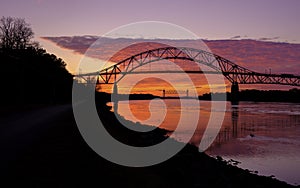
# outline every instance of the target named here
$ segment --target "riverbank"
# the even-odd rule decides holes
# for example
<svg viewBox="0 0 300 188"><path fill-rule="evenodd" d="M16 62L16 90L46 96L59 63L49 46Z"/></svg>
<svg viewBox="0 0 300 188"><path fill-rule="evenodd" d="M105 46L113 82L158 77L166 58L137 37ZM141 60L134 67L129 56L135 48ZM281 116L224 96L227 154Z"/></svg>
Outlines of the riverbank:
<svg viewBox="0 0 300 188"><path fill-rule="evenodd" d="M299 97L300 93L300 91L297 87L289 90L260 90L252 89L240 90L237 96L239 101L245 101L264 102L286 102L299 103L300 101ZM207 93L197 97L200 100L223 100L232 101L232 96L230 92L225 92L227 93Z"/></svg>
<svg viewBox="0 0 300 188"><path fill-rule="evenodd" d="M2 184L6 183L7 187L90 187L94 186L111 187L217 187L293 187L283 182L276 180L271 177L265 177L252 174L249 171L240 169L227 163L220 158L216 159L210 157L203 153L199 153L196 147L188 145L171 159L160 164L148 167L140 168L134 168L119 166L108 161L99 156L89 148L81 136L77 128L73 115L72 110L61 111L60 115L55 117L50 121L40 122L39 126L47 127L47 130L39 135L39 140L34 142L19 154L14 161L7 162L4 168L1 169L2 177ZM105 97L99 96L98 107L99 115L108 131L115 137L125 143L138 146L145 146L155 144L167 138L164 135L169 131L161 129L157 129L148 133L144 133L140 134L124 128L117 120L106 104ZM140 125L128 122L131 126L140 126Z"/></svg>

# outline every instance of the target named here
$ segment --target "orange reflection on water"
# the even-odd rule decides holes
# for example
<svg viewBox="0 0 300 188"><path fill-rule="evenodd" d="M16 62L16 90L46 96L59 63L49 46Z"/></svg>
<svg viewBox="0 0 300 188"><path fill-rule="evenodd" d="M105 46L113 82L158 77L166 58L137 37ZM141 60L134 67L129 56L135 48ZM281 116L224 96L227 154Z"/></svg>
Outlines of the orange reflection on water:
<svg viewBox="0 0 300 188"><path fill-rule="evenodd" d="M176 126L173 126L178 124L180 118L173 110L169 110L175 107L180 109L180 103L179 101L171 104L172 103L165 103L165 110L166 108L165 114L162 114L161 105L157 104L154 104L153 109L150 109L150 100L146 100L144 101L144 105L137 105L135 101L131 100L130 102L129 100L129 107L133 115L137 120L142 121L148 120L151 116L152 115L156 115L153 113L159 113L159 120L156 121L158 122L162 122L161 124L156 126L170 130L172 130L176 129ZM172 97L176 97L180 94L177 93L175 88L169 83L159 78L149 77L151 78L147 78L140 81L132 88L131 93L148 94L149 92L152 93L157 96L163 96L163 93L169 91L176 91L170 95L172 95ZM171 122L167 122L171 120L173 121ZM147 88L146 92L145 88Z"/></svg>
<svg viewBox="0 0 300 188"><path fill-rule="evenodd" d="M154 126L172 131L176 130L176 134L170 134L170 136L180 141L185 139L187 136L192 137L190 141L194 145L198 146L207 127L208 122L211 114L210 109L211 104L206 104L200 111L199 119L197 125L193 124L194 120L192 119L184 119L183 125L179 127L180 118L182 118L182 113L194 113L196 108L200 108L197 106L191 104L191 108L187 108L183 111L180 100L174 99L166 99L161 101L165 104L165 114L163 114L162 106L157 103L151 104L151 100L139 100L123 101L119 102L118 114L122 115L127 119L131 121ZM185 104L188 103L192 104L195 103L195 99L185 100ZM194 132L192 131L194 126L196 126L196 131ZM153 118L149 121L148 121L150 117ZM128 105L128 108L124 107Z"/></svg>

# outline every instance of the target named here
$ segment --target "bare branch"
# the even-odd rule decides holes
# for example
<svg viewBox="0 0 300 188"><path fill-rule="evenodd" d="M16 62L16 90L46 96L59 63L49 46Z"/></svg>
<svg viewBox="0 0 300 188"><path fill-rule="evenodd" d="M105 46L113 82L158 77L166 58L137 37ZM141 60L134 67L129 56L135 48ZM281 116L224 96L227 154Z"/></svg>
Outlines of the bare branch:
<svg viewBox="0 0 300 188"><path fill-rule="evenodd" d="M21 18L6 17L2 17L0 21L0 47L8 49L24 49L30 46L31 46L31 40L34 36L34 34L29 24L25 22L25 20Z"/></svg>

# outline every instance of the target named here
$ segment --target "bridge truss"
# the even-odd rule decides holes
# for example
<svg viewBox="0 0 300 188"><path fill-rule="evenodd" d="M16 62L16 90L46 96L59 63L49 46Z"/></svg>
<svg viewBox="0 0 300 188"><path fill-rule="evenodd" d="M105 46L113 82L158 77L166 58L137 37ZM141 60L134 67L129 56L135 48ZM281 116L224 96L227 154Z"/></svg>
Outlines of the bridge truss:
<svg viewBox="0 0 300 188"><path fill-rule="evenodd" d="M150 63L162 60L182 60L191 61L205 65L213 69L215 71L203 71L199 70L185 71L186 73L193 74L201 74L205 73L212 74L223 74L231 83L236 84L275 84L296 86L300 86L300 76L291 74L271 74L255 72L243 67L236 64L222 57L212 53L198 49L182 47L162 47L164 48L159 48L145 51L127 58L117 63L98 72L78 75L78 76L82 76L99 75L97 82L101 84L112 84L119 81L127 74L135 74L158 73L176 73L179 71L155 71L139 72L134 70L140 67ZM123 75L119 78L116 78L119 74Z"/></svg>

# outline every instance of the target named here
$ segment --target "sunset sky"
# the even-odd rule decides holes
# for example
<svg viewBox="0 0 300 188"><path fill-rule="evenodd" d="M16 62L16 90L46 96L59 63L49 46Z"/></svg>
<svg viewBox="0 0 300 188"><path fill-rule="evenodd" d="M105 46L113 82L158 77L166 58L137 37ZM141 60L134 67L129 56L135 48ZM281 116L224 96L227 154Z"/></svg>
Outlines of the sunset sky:
<svg viewBox="0 0 300 188"><path fill-rule="evenodd" d="M199 38L208 40L227 39L252 39L263 41L286 42L300 44L300 28L299 23L300 13L299 9L300 5L300 1L296 0L253 0L249 1L235 0L209 0L205 1L199 0L175 0L171 1L163 0L153 0L149 1L137 0L111 0L107 1L97 0L69 0L1 0L0 5L0 16L8 16L25 18L26 22L30 23L35 33L35 39L41 43L42 47L46 48L48 52L53 53L66 61L68 70L74 72L82 56L80 53L74 53L70 50L77 50L62 45L58 46L51 40L45 40L40 37L80 36L89 35L102 36L114 29L120 26L136 22L147 21L158 21L167 22L181 26L196 34ZM243 42L234 45L227 43L230 47L224 47L225 43L213 43L212 41L209 46L219 54L239 64L261 72L272 67L274 71L288 73L298 73L300 68L298 64L300 58L297 50L299 46L291 51L290 45L279 47L275 45L270 48L269 44L262 43L258 45L251 42L243 44ZM277 62L281 62L282 58L288 61L283 66ZM254 50L248 51L249 44ZM278 55L274 58L273 53ZM264 63L268 63L267 67ZM277 86L274 88L281 88Z"/></svg>
<svg viewBox="0 0 300 188"><path fill-rule="evenodd" d="M31 24L37 37L45 36L80 35L102 35L111 30L122 25L134 22L151 20L169 22L182 26L197 34L200 38L215 39L220 39L236 37L252 38L256 39L263 38L273 38L278 41L286 41L296 43L300 43L300 30L299 23L300 13L299 9L300 5L300 1L296 0L251 0L246 1L242 0L208 0L204 1L200 0L187 0L189 1L177 0L170 1L162 0L153 0L149 1L137 0L111 0L107 1L99 0L89 0L85 1L79 0L9 0L1 0L0 5L0 10L1 16L6 16L23 17Z"/></svg>

